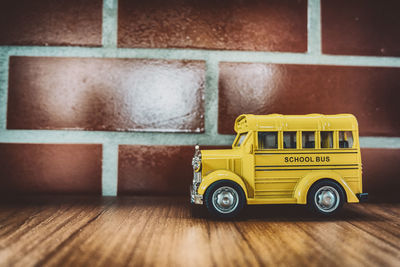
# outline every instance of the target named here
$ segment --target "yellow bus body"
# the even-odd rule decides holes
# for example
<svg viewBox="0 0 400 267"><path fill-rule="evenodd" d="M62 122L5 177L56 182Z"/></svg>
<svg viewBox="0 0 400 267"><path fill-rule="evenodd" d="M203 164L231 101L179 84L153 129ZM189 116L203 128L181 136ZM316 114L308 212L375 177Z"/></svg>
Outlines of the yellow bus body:
<svg viewBox="0 0 400 267"><path fill-rule="evenodd" d="M221 180L230 180L241 186L246 196L247 204L279 204L288 203L307 204L307 194L312 184L321 179L330 179L335 181L343 188L347 202L352 203L360 202L356 195L362 192L362 168L359 142L358 125L356 118L350 114L326 115L317 114L301 115L282 115L278 114L262 115L250 115L246 114L240 116L236 119L234 128L237 133L232 149L214 150L201 150L201 181L194 193L201 198L212 183ZM270 132L273 136L277 136L277 148L269 149L262 148L258 139L264 132ZM306 132L314 139L314 148L303 148ZM339 136L344 136L343 132L347 132L349 136L352 136L351 147L344 146ZM284 133L287 137L290 133L293 138L292 143L296 146L288 149L283 137ZM238 142L242 135L247 133L243 139L239 147ZM330 142L328 149L323 142Z"/></svg>

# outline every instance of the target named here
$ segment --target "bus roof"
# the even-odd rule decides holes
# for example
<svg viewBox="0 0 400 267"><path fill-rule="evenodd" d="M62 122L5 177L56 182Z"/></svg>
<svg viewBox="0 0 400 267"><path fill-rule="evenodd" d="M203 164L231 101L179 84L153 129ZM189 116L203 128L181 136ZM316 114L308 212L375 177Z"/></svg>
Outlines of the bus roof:
<svg viewBox="0 0 400 267"><path fill-rule="evenodd" d="M256 131L329 131L338 130L349 131L358 130L358 124L354 115L350 114L325 115L319 114L295 115L288 115L274 114L264 115L242 114L236 118L234 129L238 133L246 132L251 130Z"/></svg>

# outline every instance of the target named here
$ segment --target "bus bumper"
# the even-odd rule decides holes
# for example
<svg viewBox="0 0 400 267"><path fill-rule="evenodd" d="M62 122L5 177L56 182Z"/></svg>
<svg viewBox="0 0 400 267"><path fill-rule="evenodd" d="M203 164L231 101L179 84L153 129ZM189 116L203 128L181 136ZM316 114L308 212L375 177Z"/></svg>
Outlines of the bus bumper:
<svg viewBox="0 0 400 267"><path fill-rule="evenodd" d="M360 202L366 202L368 199L368 193L360 193L356 194L356 195Z"/></svg>
<svg viewBox="0 0 400 267"><path fill-rule="evenodd" d="M191 203L192 204L197 204L202 205L203 203L203 195L201 195L197 194L197 193L193 186L190 186Z"/></svg>

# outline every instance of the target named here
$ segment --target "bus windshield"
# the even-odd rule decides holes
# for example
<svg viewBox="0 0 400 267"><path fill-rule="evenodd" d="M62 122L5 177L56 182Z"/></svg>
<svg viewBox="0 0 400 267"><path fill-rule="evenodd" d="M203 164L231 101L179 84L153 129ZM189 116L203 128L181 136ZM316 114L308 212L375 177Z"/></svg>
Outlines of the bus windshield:
<svg viewBox="0 0 400 267"><path fill-rule="evenodd" d="M240 147L243 142L245 139L247 135L247 133L241 133L239 136L235 145L235 147Z"/></svg>

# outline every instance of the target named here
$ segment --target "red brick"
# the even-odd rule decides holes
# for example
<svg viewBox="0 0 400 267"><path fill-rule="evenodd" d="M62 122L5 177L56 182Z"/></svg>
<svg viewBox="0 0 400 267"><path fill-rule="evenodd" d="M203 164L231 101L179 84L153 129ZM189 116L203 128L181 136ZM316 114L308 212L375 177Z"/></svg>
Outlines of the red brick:
<svg viewBox="0 0 400 267"><path fill-rule="evenodd" d="M303 0L294 1L288 0L252 0L248 1L226 0L221 1L201 0L173 0L169 1L155 0L142 1L138 0L119 0L118 47L172 48L191 48L229 50L276 51L306 52L307 48L307 1Z"/></svg>
<svg viewBox="0 0 400 267"><path fill-rule="evenodd" d="M203 61L191 61L128 59L63 58L27 57L11 57L10 64L8 109L7 118L7 129L67 129L90 130L125 131L163 131L186 132L200 132L204 130L203 91L204 87L205 65Z"/></svg>
<svg viewBox="0 0 400 267"><path fill-rule="evenodd" d="M0 146L0 190L2 195L47 194L101 194L102 156L101 145L73 144L18 144L2 143Z"/></svg>
<svg viewBox="0 0 400 267"><path fill-rule="evenodd" d="M359 122L360 134L366 136L400 136L400 127L398 101L400 97L400 79L400 68L327 66L319 65L289 65L267 64L233 63L220 63L219 88L219 133L232 134L235 118L241 114L267 114L271 113L294 114L323 113L323 114L352 113L356 116Z"/></svg>
<svg viewBox="0 0 400 267"><path fill-rule="evenodd" d="M399 17L400 1L396 0L385 0L381 1L371 0L322 0L321 4L322 26L322 49L324 53L331 54L356 55L393 56L400 56L400 21Z"/></svg>
<svg viewBox="0 0 400 267"><path fill-rule="evenodd" d="M191 182L193 178L193 174L191 162L194 152L194 146L151 146L129 145L119 145L119 152L118 181L118 195L134 194L138 195L149 194L169 194L167 195L179 194L188 195ZM219 147L201 146L201 149L214 149Z"/></svg>
<svg viewBox="0 0 400 267"><path fill-rule="evenodd" d="M400 197L399 193L400 185L400 164L399 166L400 158L400 149L362 149L363 175L363 188L364 192L368 192L372 202L378 202L391 201L400 202Z"/></svg>
<svg viewBox="0 0 400 267"><path fill-rule="evenodd" d="M58 45L81 46L101 46L102 22L102 1L100 0L30 0L4 0L1 2L0 15L0 45Z"/></svg>

